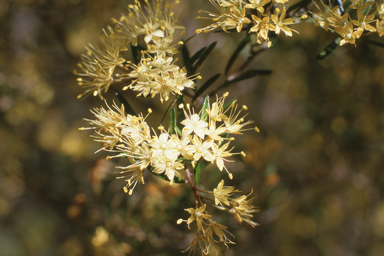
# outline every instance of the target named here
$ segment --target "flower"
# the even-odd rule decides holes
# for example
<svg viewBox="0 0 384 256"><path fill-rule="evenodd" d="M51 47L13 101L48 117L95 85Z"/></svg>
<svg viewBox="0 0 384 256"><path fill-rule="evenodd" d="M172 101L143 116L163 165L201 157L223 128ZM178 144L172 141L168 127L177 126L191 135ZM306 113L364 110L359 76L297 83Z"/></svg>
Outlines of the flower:
<svg viewBox="0 0 384 256"><path fill-rule="evenodd" d="M196 30L196 33L201 33L202 31L207 32L212 31L218 27L222 27L223 31L228 32L227 29L231 29L236 28L237 32L241 31L244 24L250 23L250 20L246 16L246 8L243 7L242 1L230 1L210 0L214 7L219 10L219 14L212 13L207 11L199 10L199 14L205 12L214 23L206 27ZM198 19L202 18L199 15L197 18Z"/></svg>
<svg viewBox="0 0 384 256"><path fill-rule="evenodd" d="M228 249L228 244L235 244L234 242L229 239L228 238L225 233L225 232L232 236L234 239L234 235L227 231L227 227L218 223L214 221L210 220L210 224L206 231L206 237L211 238L209 239L217 243L219 242L223 242L223 243ZM214 233L220 240L218 241L212 238Z"/></svg>
<svg viewBox="0 0 384 256"><path fill-rule="evenodd" d="M206 206L206 204L205 204L200 207L195 209L191 208L185 209L190 215L190 216L186 222L187 222L188 228L190 228L189 225L190 224L196 220L196 223L199 231L202 231L204 234L204 231L202 227L202 225L204 222L203 218L204 219L208 219L212 216L211 215L204 213Z"/></svg>
<svg viewBox="0 0 384 256"><path fill-rule="evenodd" d="M178 150L174 147L174 145L173 141L167 133L162 133L159 137L155 137L150 141L150 145L152 153L152 162L155 162L160 158L164 156L168 159L173 161L176 160L179 154Z"/></svg>
<svg viewBox="0 0 384 256"><path fill-rule="evenodd" d="M238 192L238 190L235 190L235 188L231 186L224 186L224 181L223 179L213 191L213 193L215 200L215 205L221 204L219 205L223 206L221 205L224 204L228 206L230 205L229 198L230 197L235 193L233 192Z"/></svg>
<svg viewBox="0 0 384 256"><path fill-rule="evenodd" d="M256 24L251 28L249 32L256 32L262 38L267 41L269 41L268 32L269 31L275 31L276 29L276 28L271 22L270 24L270 19L269 17L265 17L262 19L254 15L252 15L252 19L254 20Z"/></svg>
<svg viewBox="0 0 384 256"><path fill-rule="evenodd" d="M192 152L194 152L193 155L194 162L196 162L202 157L207 161L211 162L214 158L212 154L209 150L211 148L213 141L206 141L202 142L202 141L198 136L194 136L192 140L193 145L188 146L188 149Z"/></svg>
<svg viewBox="0 0 384 256"><path fill-rule="evenodd" d="M291 29L286 25L290 25L294 24L294 19L292 18L286 18L285 20L286 12L286 8L284 7L282 12L281 13L279 17L278 14L272 14L271 17L272 20L275 24L276 25L274 31L277 33L275 34L280 34L281 29L287 36L292 36L292 31L299 33L295 30Z"/></svg>
<svg viewBox="0 0 384 256"><path fill-rule="evenodd" d="M227 161L231 161L224 158L227 157L234 155L229 151L231 150L227 151L225 150L229 147L229 143L230 142L226 143L220 147L216 144L212 144L212 148L214 159L216 160L216 164L220 171L224 170L222 169L224 168L227 172L229 176L230 179L234 178L233 177L232 175L227 169L224 165L224 160Z"/></svg>
<svg viewBox="0 0 384 256"><path fill-rule="evenodd" d="M264 9L263 6L264 6L270 2L272 0L247 0L251 3L245 5L244 8L256 9L258 11L262 14L264 13Z"/></svg>
<svg viewBox="0 0 384 256"><path fill-rule="evenodd" d="M248 195L244 195L239 197L235 199L232 199L230 203L232 208L229 211L235 218L238 223L240 224L244 221L251 225L252 227L256 227L258 224L249 219L253 217L252 213L260 212L259 211L256 207L252 205L253 198L248 200L247 199L247 198L252 192Z"/></svg>
<svg viewBox="0 0 384 256"><path fill-rule="evenodd" d="M160 174L164 173L167 176L171 183L172 183L175 176L180 178L181 174L177 171L184 169L184 165L181 163L176 161L177 157L170 159L164 156L157 158L155 162L152 158L154 170L153 168L153 173Z"/></svg>
<svg viewBox="0 0 384 256"><path fill-rule="evenodd" d="M373 32L376 32L376 29L372 26L368 24L374 21L374 19L373 21L375 15L374 13L370 15L364 15L362 9L359 9L358 8L357 13L358 20L354 20L350 21L356 26L360 28L357 29L360 30L362 32L365 30Z"/></svg>
<svg viewBox="0 0 384 256"><path fill-rule="evenodd" d="M379 20L376 21L376 25L377 33L378 33L380 37L384 35L384 20L379 21Z"/></svg>
<svg viewBox="0 0 384 256"><path fill-rule="evenodd" d="M363 31L359 30L354 31L352 22L349 22L347 25L342 28L335 28L335 32L336 32L344 38L340 41L340 45L345 45L343 44L347 43L355 44L356 39L357 39L361 36L362 32Z"/></svg>
<svg viewBox="0 0 384 256"><path fill-rule="evenodd" d="M207 129L208 123L204 121L200 120L200 119L199 115L193 112L191 113L189 104L187 104L187 108L189 112L188 114L184 108L184 113L186 117L181 123L184 127L182 130L182 137L187 136L193 133L194 133L202 139L204 139Z"/></svg>
<svg viewBox="0 0 384 256"><path fill-rule="evenodd" d="M211 242L209 238L203 234L200 233L195 236L195 237L192 241L188 246L188 248L184 251L182 251L183 253L188 251L189 249L190 251L189 256L192 252L192 255L194 255L196 251L196 248L201 250L204 255L208 255L210 251Z"/></svg>

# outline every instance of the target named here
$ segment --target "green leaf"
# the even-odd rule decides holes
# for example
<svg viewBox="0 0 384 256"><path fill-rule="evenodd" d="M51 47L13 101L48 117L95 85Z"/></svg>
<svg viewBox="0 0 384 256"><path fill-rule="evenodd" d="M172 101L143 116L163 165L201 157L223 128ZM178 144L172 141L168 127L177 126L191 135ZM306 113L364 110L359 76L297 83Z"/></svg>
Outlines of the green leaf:
<svg viewBox="0 0 384 256"><path fill-rule="evenodd" d="M237 102L237 99L234 99L229 101L225 103L224 103L223 107L223 111L227 110L232 104Z"/></svg>
<svg viewBox="0 0 384 256"><path fill-rule="evenodd" d="M362 42L374 45L380 47L384 48L384 43L374 41L370 40L361 40L361 42Z"/></svg>
<svg viewBox="0 0 384 256"><path fill-rule="evenodd" d="M183 40L183 45L187 44L190 40L194 38L197 34L195 34L191 36L184 41Z"/></svg>
<svg viewBox="0 0 384 256"><path fill-rule="evenodd" d="M180 48L181 53L183 58L184 63L187 63L189 61L190 57L189 51L186 45L190 40L196 36L196 34L195 34L191 36L184 41L183 40L183 44Z"/></svg>
<svg viewBox="0 0 384 256"><path fill-rule="evenodd" d="M185 68L186 66L187 70L191 69L192 65L202 56L207 47L204 47L202 48L193 55L188 61L188 62L185 63ZM189 73L188 75L190 75Z"/></svg>
<svg viewBox="0 0 384 256"><path fill-rule="evenodd" d="M190 54L188 49L186 45L184 44L180 49L182 55L183 61L184 63L188 63L188 62L190 58Z"/></svg>
<svg viewBox="0 0 384 256"><path fill-rule="evenodd" d="M183 94L181 95L177 95L176 97L177 103L175 104L177 104L176 108L177 116L177 126L181 126L180 122L184 120L185 119L185 115L183 109L181 109L179 108L180 104L186 105L185 104L185 99Z"/></svg>
<svg viewBox="0 0 384 256"><path fill-rule="evenodd" d="M209 79L198 89L193 97L192 102L194 102L205 90L209 88L209 86L213 84L220 76L221 74L219 73L217 74L216 74Z"/></svg>
<svg viewBox="0 0 384 256"><path fill-rule="evenodd" d="M328 45L327 45L325 49L320 52L316 57L316 59L317 61L322 60L332 53L336 48L340 45L341 37L338 37Z"/></svg>
<svg viewBox="0 0 384 256"><path fill-rule="evenodd" d="M152 174L164 180L169 181L170 181L168 177L164 174L163 173L161 174L157 174L152 172ZM179 177L175 177L173 180L173 183L185 183L185 181Z"/></svg>
<svg viewBox="0 0 384 256"><path fill-rule="evenodd" d="M177 100L173 100L167 108L162 118L160 123L162 124L166 116L170 109L174 104L176 101Z"/></svg>
<svg viewBox="0 0 384 256"><path fill-rule="evenodd" d="M208 115L206 111L208 108L209 110L210 104L210 99L208 95L207 95L204 100L200 114L200 120L205 121L209 120L208 119Z"/></svg>
<svg viewBox="0 0 384 256"><path fill-rule="evenodd" d="M121 104L124 106L125 110L126 113L132 115L136 115L135 111L133 109L125 98L119 91L115 89L114 92L115 90L115 95Z"/></svg>
<svg viewBox="0 0 384 256"><path fill-rule="evenodd" d="M171 134L175 134L176 120L176 112L175 107L171 107L170 111L169 112L169 122L168 133Z"/></svg>
<svg viewBox="0 0 384 256"><path fill-rule="evenodd" d="M215 47L217 45L217 41L210 44L203 53L202 55L194 66L193 69L196 72L204 62L209 55Z"/></svg>
<svg viewBox="0 0 384 256"><path fill-rule="evenodd" d="M145 48L138 44L139 45L135 46L131 45L132 59L133 57L134 63L134 64L138 65L138 64L141 60L142 55L141 52L143 50L145 50Z"/></svg>
<svg viewBox="0 0 384 256"><path fill-rule="evenodd" d="M262 75L268 75L272 73L272 71L270 70L249 70L245 72L244 72L235 78L229 81L227 81L218 88L217 91L222 88L226 87L231 84L244 80L251 78L255 76Z"/></svg>
<svg viewBox="0 0 384 256"><path fill-rule="evenodd" d="M239 55L240 53L244 48L250 41L250 35L248 34L240 43L238 46L235 51L230 58L225 69L225 75L227 75L229 70L232 66Z"/></svg>
<svg viewBox="0 0 384 256"><path fill-rule="evenodd" d="M200 174L202 170L210 164L210 162L204 160L201 162L199 162L195 165L194 169L194 173L196 184L198 184L200 179Z"/></svg>
<svg viewBox="0 0 384 256"><path fill-rule="evenodd" d="M176 126L175 129L179 136L182 136L182 132L178 126Z"/></svg>

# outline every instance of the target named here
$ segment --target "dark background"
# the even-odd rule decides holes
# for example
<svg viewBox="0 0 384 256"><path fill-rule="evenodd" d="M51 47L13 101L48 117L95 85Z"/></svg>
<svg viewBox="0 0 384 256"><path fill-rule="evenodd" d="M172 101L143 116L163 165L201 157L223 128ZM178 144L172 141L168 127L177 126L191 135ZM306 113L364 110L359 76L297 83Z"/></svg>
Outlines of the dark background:
<svg viewBox="0 0 384 256"><path fill-rule="evenodd" d="M193 206L193 198L187 185L170 185L150 175L145 177L147 184L138 186L131 197L122 192L124 181L115 179L114 167L118 162L105 160L106 153L93 154L100 147L89 138L90 132L82 132L77 129L88 124L82 118L93 118L89 109L103 105L102 101L92 96L80 101L75 98L82 91L77 84L73 72L88 41L97 44L101 29L111 23L110 18L118 18L133 1L127 0L0 0L0 252L0 256L37 255L58 255L69 256L92 255L180 255L195 234L184 225L176 225L176 219L189 217L183 209ZM223 245L218 246L219 255L350 256L358 255L371 256L384 255L384 177L383 173L384 77L384 49L361 43L340 47L324 60L316 61L316 56L336 35L304 22L293 27L301 33L289 38L281 35L277 44L256 57L250 68L274 70L270 76L262 76L239 83L230 89L230 99L237 98L240 104L245 104L250 108L248 117L260 128L260 134L250 131L236 138L236 152L245 151L248 157L228 166L235 176L232 181L214 168L202 171L201 183L206 188L212 190L221 179L248 194L252 189L261 210L253 219L261 225L254 229L247 225L239 226L234 220L218 214L217 218L236 236L235 243L227 251ZM200 34L188 44L191 53L219 39L217 47L200 71L203 78L199 85L211 76L224 70L226 62L245 34ZM187 36L192 35L196 28L206 25L203 20L195 20L198 8L215 11L208 1L194 0L181 2L179 22L187 28ZM148 118L147 122L156 128L164 108L156 99L135 99L135 93L128 93L127 97L135 109L145 112L151 106L155 113ZM246 49L241 56L244 60L248 53ZM113 94L106 98L111 102ZM371 40L381 40L372 36Z"/></svg>

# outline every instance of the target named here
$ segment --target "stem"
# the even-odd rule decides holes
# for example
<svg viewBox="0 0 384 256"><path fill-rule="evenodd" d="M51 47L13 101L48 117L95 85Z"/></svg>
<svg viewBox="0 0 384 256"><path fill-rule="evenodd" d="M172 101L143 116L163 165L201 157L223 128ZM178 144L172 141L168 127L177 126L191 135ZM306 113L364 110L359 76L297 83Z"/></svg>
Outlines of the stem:
<svg viewBox="0 0 384 256"><path fill-rule="evenodd" d="M213 201L215 200L211 198L206 196L201 196L202 198L208 200Z"/></svg>
<svg viewBox="0 0 384 256"><path fill-rule="evenodd" d="M196 187L197 191L209 194L213 194L213 192L209 191L207 191L200 189Z"/></svg>
<svg viewBox="0 0 384 256"><path fill-rule="evenodd" d="M198 192L199 189L196 187L192 179L192 175L188 168L186 168L185 171L188 183L189 183L194 193L196 205L197 206L198 204L203 205L203 198Z"/></svg>

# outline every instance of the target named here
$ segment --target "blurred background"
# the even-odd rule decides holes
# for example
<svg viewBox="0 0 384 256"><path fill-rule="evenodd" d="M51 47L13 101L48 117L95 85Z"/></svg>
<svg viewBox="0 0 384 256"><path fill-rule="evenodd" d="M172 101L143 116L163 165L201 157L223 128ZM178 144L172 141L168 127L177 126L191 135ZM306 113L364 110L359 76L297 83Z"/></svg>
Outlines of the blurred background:
<svg viewBox="0 0 384 256"><path fill-rule="evenodd" d="M94 96L79 101L75 98L81 91L72 72L89 41L96 45L101 29L111 24L110 19L119 17L134 0L0 0L0 256L47 255L80 256L85 255L181 255L195 234L184 225L176 225L176 219L189 217L183 209L193 206L192 194L186 185L170 185L150 175L145 177L146 184L137 187L131 197L123 192L124 180L116 180L115 167L119 162L105 160L106 153L93 154L100 147L88 136L92 133L77 129L88 124L82 118L93 118L90 109L104 104ZM231 99L237 98L239 103L249 106L249 117L260 129L260 134L250 131L236 138L236 151L245 151L248 157L227 166L234 174L233 181L213 168L202 171L201 181L204 188L212 190L222 178L226 185L234 185L246 194L252 190L261 211L252 219L261 225L254 229L247 225L239 226L232 218L218 213L217 217L237 238L227 251L224 246L217 247L219 255L296 256L336 255L341 256L384 256L384 91L384 49L361 43L340 47L324 60L316 62L316 56L336 35L304 22L293 27L300 32L289 39L282 35L276 45L256 56L249 68L273 70L270 76L260 76L239 83L229 89ZM226 63L245 34L210 34L197 35L188 45L191 54L214 41L218 41L217 47L200 71L203 78L199 85L213 75L224 70ZM197 28L207 25L203 20L194 20L199 8L215 11L207 0L181 1L179 23L187 28L186 36L192 35ZM127 97L135 110L145 112L149 106L155 111L146 121L156 128L164 109L157 99L136 99L134 93L128 93ZM240 65L248 56L249 49L245 49L236 65ZM113 94L106 98L112 103Z"/></svg>

